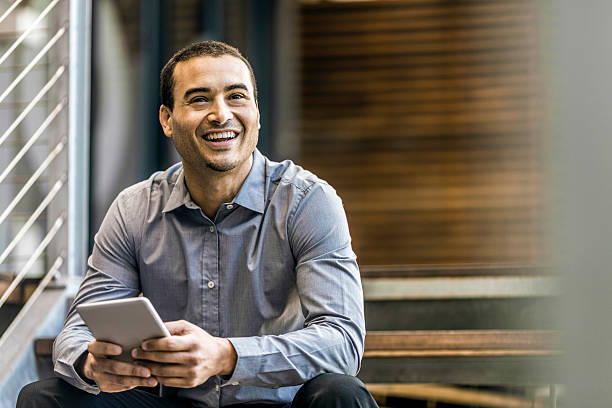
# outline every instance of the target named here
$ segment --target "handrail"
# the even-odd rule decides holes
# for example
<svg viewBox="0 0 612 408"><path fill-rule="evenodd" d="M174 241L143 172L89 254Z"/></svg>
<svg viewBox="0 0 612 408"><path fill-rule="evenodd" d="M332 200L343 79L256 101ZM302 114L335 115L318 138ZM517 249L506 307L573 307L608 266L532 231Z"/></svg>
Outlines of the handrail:
<svg viewBox="0 0 612 408"><path fill-rule="evenodd" d="M34 133L20 151L16 154L14 158L0 175L0 184L5 180L9 173L13 170L16 165L43 133L49 125L61 111L62 111L66 104L65 99L57 105L45 120Z"/></svg>
<svg viewBox="0 0 612 408"><path fill-rule="evenodd" d="M37 18L23 33L0 58L0 65L5 62L5 61L12 53L40 22L55 6L60 0L53 0L41 13ZM4 19L12 10L9 9L2 17Z"/></svg>
<svg viewBox="0 0 612 408"><path fill-rule="evenodd" d="M47 195L32 214L10 243L0 255L0 265L4 262L10 253L37 219L50 203L63 186L66 180L66 176L64 173L61 178L56 182Z"/></svg>
<svg viewBox="0 0 612 408"><path fill-rule="evenodd" d="M0 85L0 109L9 118L0 125L0 150L5 149L5 160L0 166L0 185L5 191L4 203L0 207L0 230L6 239L0 245L0 271L6 278L4 287L0 291L0 312L15 307L17 315L6 322L7 329L0 333L0 389L18 390L26 380L21 373L33 370L32 362L24 357L31 352L31 341L37 334L59 329L62 302L75 288L72 274L82 273L87 254L87 189L89 126L89 80L91 16L91 0L42 0L24 26L5 27L26 11L24 0L6 0L0 10L0 22L5 31L1 41L5 44L0 50L0 71L4 72ZM25 101L18 98L19 91L25 84L30 91ZM17 392L4 399L15 404ZM21 293L21 298L11 307L12 299ZM39 34L41 42L27 43Z"/></svg>
<svg viewBox="0 0 612 408"><path fill-rule="evenodd" d="M20 311L0 338L0 349L4 349L4 343L10 338L12 333L19 324L21 320L27 318L29 310L36 301L53 278L63 263L64 260L62 256L58 256L51 267L46 274Z"/></svg>
<svg viewBox="0 0 612 408"><path fill-rule="evenodd" d="M26 275L39 257L50 243L64 223L65 216L63 214L57 218L52 227L28 260L21 270L15 277L0 298L0 309Z"/></svg>
<svg viewBox="0 0 612 408"><path fill-rule="evenodd" d="M4 211L0 216L0 224L2 224L15 207L23 197L27 193L31 187L39 178L42 174L48 167L50 164L64 148L66 141L64 137L56 146L28 180L14 198Z"/></svg>
<svg viewBox="0 0 612 408"><path fill-rule="evenodd" d="M4 15L0 16L0 24L6 19L23 0L17 0L2 14Z"/></svg>
<svg viewBox="0 0 612 408"><path fill-rule="evenodd" d="M0 146L4 143L8 137L17 127L21 123L25 117L34 107L42 98L57 81L61 75L65 72L65 65L61 65L47 83L24 109L20 114L4 133L0 137Z"/></svg>
<svg viewBox="0 0 612 408"><path fill-rule="evenodd" d="M57 32L41 50L32 60L20 74L15 79L0 96L0 103L5 99L7 95L11 92L32 69L36 64L63 35L66 31L66 27L62 26Z"/></svg>

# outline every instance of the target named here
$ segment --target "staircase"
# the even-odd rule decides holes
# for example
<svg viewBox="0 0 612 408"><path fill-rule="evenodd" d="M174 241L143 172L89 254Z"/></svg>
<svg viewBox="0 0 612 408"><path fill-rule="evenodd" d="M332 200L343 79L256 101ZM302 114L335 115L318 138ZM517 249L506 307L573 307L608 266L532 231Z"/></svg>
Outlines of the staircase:
<svg viewBox="0 0 612 408"><path fill-rule="evenodd" d="M556 402L556 384L561 383L560 374L561 345L555 314L560 292L558 280L549 268L534 267L471 265L362 267L367 330L366 351L359 376L381 403L390 406L407 406L417 400L426 401L428 407L443 403L459 406L477 406L500 407L554 406ZM543 398L535 398L534 391L544 389L548 394Z"/></svg>

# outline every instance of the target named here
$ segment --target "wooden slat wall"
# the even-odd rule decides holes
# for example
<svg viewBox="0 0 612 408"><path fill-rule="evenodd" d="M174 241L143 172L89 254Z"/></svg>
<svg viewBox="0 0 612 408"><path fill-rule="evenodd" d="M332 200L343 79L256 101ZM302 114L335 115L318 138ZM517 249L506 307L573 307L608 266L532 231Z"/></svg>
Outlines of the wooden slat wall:
<svg viewBox="0 0 612 408"><path fill-rule="evenodd" d="M518 0L472 1L409 0L405 1L305 2L300 5L301 89L300 164L329 181L343 198L360 264L503 263L539 264L543 262L542 165L540 142L541 104L537 58L537 19L535 2Z"/></svg>

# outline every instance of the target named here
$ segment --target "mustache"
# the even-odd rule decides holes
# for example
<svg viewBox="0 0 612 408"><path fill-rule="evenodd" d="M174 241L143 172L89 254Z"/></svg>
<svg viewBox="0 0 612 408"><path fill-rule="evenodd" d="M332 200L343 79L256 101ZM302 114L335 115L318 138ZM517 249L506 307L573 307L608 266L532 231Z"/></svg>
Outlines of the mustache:
<svg viewBox="0 0 612 408"><path fill-rule="evenodd" d="M218 125L211 124L207 124L206 127L202 127L200 130L204 132L217 131L242 131L243 127L239 122L232 120Z"/></svg>

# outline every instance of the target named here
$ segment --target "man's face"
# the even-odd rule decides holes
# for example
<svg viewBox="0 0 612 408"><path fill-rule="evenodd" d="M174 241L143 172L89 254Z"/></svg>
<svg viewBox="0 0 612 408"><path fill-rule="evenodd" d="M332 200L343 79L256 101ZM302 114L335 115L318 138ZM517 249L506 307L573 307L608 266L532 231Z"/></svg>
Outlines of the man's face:
<svg viewBox="0 0 612 408"><path fill-rule="evenodd" d="M197 57L178 63L174 70L174 106L172 111L162 105L160 112L160 120L165 134L173 139L176 148L187 170L200 171L207 168L219 172L250 169L251 164L250 157L258 141L259 113L253 93L253 86L248 68L240 59L229 55L218 57Z"/></svg>

